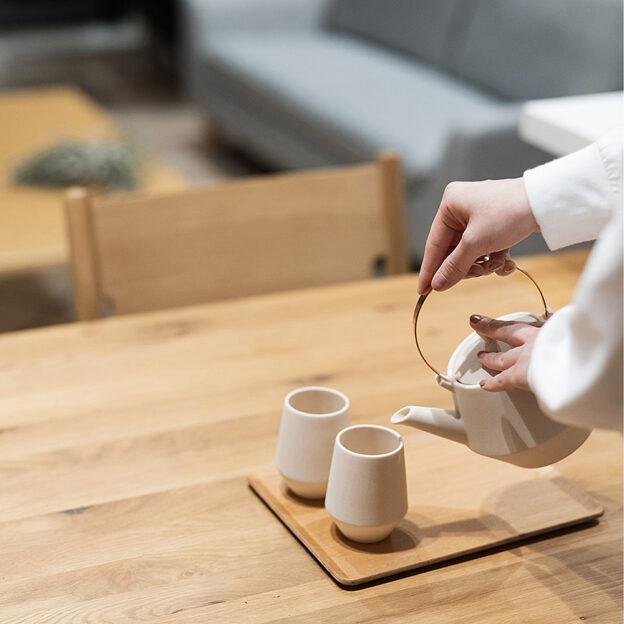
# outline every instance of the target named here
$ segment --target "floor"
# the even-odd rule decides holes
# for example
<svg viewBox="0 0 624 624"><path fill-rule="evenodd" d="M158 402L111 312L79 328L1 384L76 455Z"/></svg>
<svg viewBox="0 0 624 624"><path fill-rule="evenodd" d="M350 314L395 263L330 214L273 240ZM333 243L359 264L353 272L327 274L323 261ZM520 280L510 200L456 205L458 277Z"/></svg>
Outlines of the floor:
<svg viewBox="0 0 624 624"><path fill-rule="evenodd" d="M84 28L64 30L52 35L48 32L0 35L0 90L61 84L72 84L80 87L114 116L140 149L177 169L193 183L204 183L216 180L249 175L263 171L262 166L215 140L211 135L209 120L185 98L170 57L150 42L140 27L132 24L123 26L121 31L110 32L103 26L92 38L101 43L87 50L80 48L85 35ZM73 321L73 304L68 271L56 269L25 277L0 280L0 331L5 332Z"/></svg>

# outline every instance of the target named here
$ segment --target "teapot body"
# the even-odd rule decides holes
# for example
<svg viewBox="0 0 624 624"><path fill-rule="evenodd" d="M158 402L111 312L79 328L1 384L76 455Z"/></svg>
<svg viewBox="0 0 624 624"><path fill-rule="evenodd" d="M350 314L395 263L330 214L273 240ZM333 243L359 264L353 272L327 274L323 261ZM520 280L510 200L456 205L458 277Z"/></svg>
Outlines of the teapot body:
<svg viewBox="0 0 624 624"><path fill-rule="evenodd" d="M449 383L439 378L439 383L452 391L456 410L463 424L468 447L478 453L527 467L536 467L551 464L567 456L582 444L591 432L587 430L560 424L548 417L541 409L533 393L519 389L497 392L487 392L480 387L479 381L491 375L480 364L476 354L480 351L504 351L510 349L509 345L481 337L473 332L457 348L449 360L448 375ZM504 316L500 319L527 322L543 322L545 318L530 313L520 312Z"/></svg>
<svg viewBox="0 0 624 624"><path fill-rule="evenodd" d="M534 468L552 464L566 457L579 447L589 437L590 431L557 423L542 412L533 394L522 390L513 390L505 392L489 393L477 386L466 386L456 382L452 386L456 416L462 424L465 435L465 442L474 452L523 467Z"/></svg>
<svg viewBox="0 0 624 624"><path fill-rule="evenodd" d="M455 410L412 406L401 409L392 416L392 422L406 424L467 445L474 452L523 467L534 468L550 465L569 455L581 445L590 434L589 430L563 425L549 418L540 408L535 396L530 392L518 389L498 392L488 392L480 387L479 382L494 373L482 368L477 356L478 351L504 351L510 349L509 345L484 338L473 332L455 350L449 362L447 378L436 377L438 384L452 392ZM536 321L543 322L544 318L533 314L521 312L500 317L501 320L532 322Z"/></svg>

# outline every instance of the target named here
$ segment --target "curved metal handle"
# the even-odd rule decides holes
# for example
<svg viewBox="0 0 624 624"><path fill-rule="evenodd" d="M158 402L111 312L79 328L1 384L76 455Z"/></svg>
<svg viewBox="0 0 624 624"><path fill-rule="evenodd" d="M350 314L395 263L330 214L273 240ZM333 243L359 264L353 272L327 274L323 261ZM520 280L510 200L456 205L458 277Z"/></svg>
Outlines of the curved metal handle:
<svg viewBox="0 0 624 624"><path fill-rule="evenodd" d="M424 362L436 375L438 377L450 384L452 382L447 376L440 373L427 359L423 353L418 340L417 326L419 315L425 301L431 292L431 289L430 291L420 296L414 310L413 319L413 326L415 342L416 346L421 357ZM548 318L553 313L547 304L543 292L537 283L528 272L519 266L516 265L516 269L526 276L535 286L541 298L544 309L544 318Z"/></svg>

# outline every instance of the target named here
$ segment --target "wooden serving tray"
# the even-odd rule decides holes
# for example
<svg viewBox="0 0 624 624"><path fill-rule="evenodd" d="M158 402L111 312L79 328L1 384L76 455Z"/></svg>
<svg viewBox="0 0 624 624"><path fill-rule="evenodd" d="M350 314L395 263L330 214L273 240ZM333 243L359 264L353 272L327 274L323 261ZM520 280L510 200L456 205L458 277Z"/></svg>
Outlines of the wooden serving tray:
<svg viewBox="0 0 624 624"><path fill-rule="evenodd" d="M249 485L331 575L341 584L355 585L451 559L596 518L603 513L603 508L578 486L562 477L554 467L529 470L477 455L462 445L420 433L405 438L409 509L405 518L389 537L376 544L360 544L349 540L340 534L321 501L306 501L289 492L275 467L268 467L248 476Z"/></svg>

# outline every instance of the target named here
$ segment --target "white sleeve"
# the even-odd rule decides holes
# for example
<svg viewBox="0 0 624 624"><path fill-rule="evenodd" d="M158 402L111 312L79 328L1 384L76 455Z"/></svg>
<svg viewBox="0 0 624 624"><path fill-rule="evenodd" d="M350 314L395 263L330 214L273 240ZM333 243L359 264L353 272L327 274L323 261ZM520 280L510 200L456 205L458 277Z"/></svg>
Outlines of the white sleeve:
<svg viewBox="0 0 624 624"><path fill-rule="evenodd" d="M542 234L550 249L554 250L576 243L596 239L613 214L614 207L622 207L622 129L612 131L588 147L525 172L524 177L525 186L530 205Z"/></svg>
<svg viewBox="0 0 624 624"><path fill-rule="evenodd" d="M529 199L548 243L552 248L592 238L597 232L602 231L580 279L571 304L556 312L543 326L533 347L528 374L528 382L545 412L562 423L589 428L622 429L623 353L622 283L623 278L622 185L622 135L616 143L610 138L544 166L553 171L553 178L548 186L538 167L536 177L529 176Z"/></svg>

